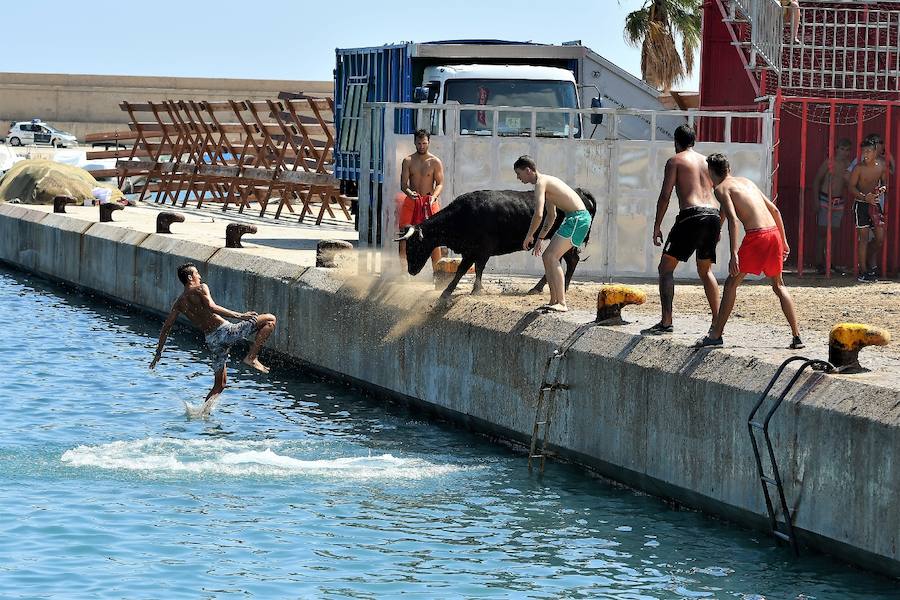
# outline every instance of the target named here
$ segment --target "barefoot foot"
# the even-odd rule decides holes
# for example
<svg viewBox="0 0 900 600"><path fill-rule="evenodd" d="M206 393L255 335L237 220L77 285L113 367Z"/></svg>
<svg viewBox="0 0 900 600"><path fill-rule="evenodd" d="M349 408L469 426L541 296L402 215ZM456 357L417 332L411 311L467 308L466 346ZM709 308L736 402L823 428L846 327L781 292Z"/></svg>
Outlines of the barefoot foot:
<svg viewBox="0 0 900 600"><path fill-rule="evenodd" d="M557 303L546 306L546 310L556 312L567 312L569 309L565 304Z"/></svg>
<svg viewBox="0 0 900 600"><path fill-rule="evenodd" d="M243 359L243 363L263 373L269 373L270 369L266 366L261 363L257 358L251 360L248 356Z"/></svg>

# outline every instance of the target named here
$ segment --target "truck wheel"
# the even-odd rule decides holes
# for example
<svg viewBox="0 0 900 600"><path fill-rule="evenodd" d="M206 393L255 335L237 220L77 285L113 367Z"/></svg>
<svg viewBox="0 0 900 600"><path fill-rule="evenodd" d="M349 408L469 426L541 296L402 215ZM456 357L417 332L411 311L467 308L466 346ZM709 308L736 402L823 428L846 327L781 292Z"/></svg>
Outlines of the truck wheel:
<svg viewBox="0 0 900 600"><path fill-rule="evenodd" d="M19 138L17 137L13 137L9 138L9 145L14 146L21 146L21 142Z"/></svg>

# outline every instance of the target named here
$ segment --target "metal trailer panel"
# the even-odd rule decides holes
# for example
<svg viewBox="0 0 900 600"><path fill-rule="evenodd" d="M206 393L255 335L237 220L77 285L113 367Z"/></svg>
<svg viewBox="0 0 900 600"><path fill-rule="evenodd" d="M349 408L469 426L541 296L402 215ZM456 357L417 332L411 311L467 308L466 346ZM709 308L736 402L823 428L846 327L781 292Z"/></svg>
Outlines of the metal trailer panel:
<svg viewBox="0 0 900 600"><path fill-rule="evenodd" d="M341 128L345 105L345 98L348 80L353 77L368 77L370 84L365 102L408 102L412 100L413 85L409 53L410 45L406 43L376 47L348 49L336 49L336 67L334 73L335 118L336 140L341 140ZM334 175L339 180L357 181L359 176L359 153L341 148L338 144L334 151ZM403 111L398 117L402 132L412 133L412 116L410 111Z"/></svg>

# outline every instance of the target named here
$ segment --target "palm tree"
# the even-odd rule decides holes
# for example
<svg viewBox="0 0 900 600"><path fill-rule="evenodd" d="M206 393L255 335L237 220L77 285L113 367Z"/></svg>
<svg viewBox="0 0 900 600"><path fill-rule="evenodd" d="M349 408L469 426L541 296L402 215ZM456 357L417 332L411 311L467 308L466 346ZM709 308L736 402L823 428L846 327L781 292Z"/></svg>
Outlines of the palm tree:
<svg viewBox="0 0 900 600"><path fill-rule="evenodd" d="M645 0L642 8L626 15L624 36L627 43L635 47L641 46L641 71L643 80L661 90L669 91L673 85L692 73L694 65L694 55L700 45L701 31L701 11L703 0ZM676 36L681 38L683 62L676 45Z"/></svg>

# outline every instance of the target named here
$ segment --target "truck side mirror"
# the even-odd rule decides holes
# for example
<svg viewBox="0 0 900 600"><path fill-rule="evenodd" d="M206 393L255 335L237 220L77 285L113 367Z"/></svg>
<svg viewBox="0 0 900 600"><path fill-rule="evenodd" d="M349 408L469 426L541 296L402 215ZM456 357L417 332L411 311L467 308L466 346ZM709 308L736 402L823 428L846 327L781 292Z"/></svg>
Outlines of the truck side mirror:
<svg viewBox="0 0 900 600"><path fill-rule="evenodd" d="M413 101L417 103L427 102L429 94L429 87L415 87L413 95Z"/></svg>
<svg viewBox="0 0 900 600"><path fill-rule="evenodd" d="M592 125L598 125L602 124L603 118L603 114L590 114L590 121ZM602 108L601 98L599 96L591 99L591 108Z"/></svg>

